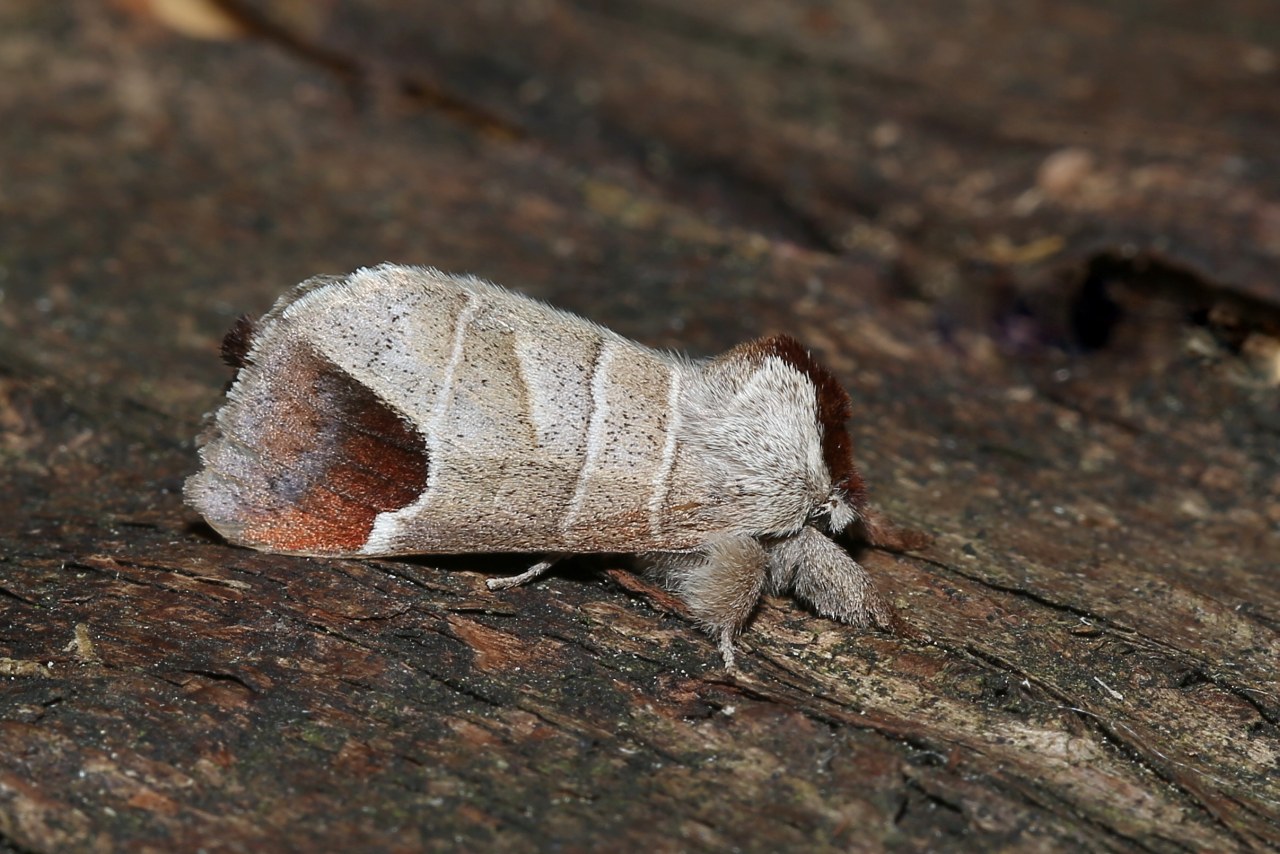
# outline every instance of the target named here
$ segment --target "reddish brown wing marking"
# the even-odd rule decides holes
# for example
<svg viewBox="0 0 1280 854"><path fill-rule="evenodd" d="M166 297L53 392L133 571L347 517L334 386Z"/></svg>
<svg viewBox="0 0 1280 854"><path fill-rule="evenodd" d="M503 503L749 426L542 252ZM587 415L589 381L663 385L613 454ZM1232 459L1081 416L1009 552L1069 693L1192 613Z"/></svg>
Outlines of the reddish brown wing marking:
<svg viewBox="0 0 1280 854"><path fill-rule="evenodd" d="M854 464L852 443L845 423L851 417L853 410L851 398L832 372L816 361L808 350L794 338L786 335L778 335L749 342L729 352L762 359L773 356L781 359L809 377L816 389L817 412L822 431L824 459L836 487L843 489L849 500L856 507L862 506L866 498L866 486Z"/></svg>
<svg viewBox="0 0 1280 854"><path fill-rule="evenodd" d="M426 487L430 459L423 438L373 392L303 345L293 345L293 352L253 379L264 387L246 390L243 406L256 408L239 430L234 415L224 429L252 451L249 474L239 473L232 497L211 502L235 514L225 527L238 533L233 539L270 550L316 554L343 554L358 551L367 541L378 513L399 509L415 501ZM222 529L217 520L207 513L211 523Z"/></svg>
<svg viewBox="0 0 1280 854"><path fill-rule="evenodd" d="M931 545L933 538L925 532L898 527L881 514L869 509L862 509L860 513L863 534L867 543L872 546L894 552L905 552L916 551Z"/></svg>

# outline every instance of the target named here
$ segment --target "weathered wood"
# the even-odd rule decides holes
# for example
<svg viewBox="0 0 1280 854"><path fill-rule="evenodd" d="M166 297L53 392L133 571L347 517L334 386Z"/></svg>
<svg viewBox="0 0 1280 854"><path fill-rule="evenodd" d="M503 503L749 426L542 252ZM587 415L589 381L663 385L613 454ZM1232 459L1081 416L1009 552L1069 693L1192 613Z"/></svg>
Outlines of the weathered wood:
<svg viewBox="0 0 1280 854"><path fill-rule="evenodd" d="M164 27L146 3L22 2L0 8L0 290L0 845L18 850L215 850L491 848L1218 850L1280 848L1280 181L1274 146L1280 120L1280 9L1261 3L1057 4L806 4L569 0L531 4L227 3L236 38L198 43ZM882 588L933 644L856 631L806 614L789 600L768 601L742 640L741 671L730 675L672 599L606 559L572 561L537 585L492 595L483 578L524 568L511 557L323 562L227 548L180 503L179 486L196 464L191 440L225 380L216 340L240 311L258 312L298 279L385 260L474 272L578 310L648 343L712 354L755 334L787 331L811 344L848 384L859 408L853 428L873 496L893 516L937 535L920 555L863 554Z"/></svg>

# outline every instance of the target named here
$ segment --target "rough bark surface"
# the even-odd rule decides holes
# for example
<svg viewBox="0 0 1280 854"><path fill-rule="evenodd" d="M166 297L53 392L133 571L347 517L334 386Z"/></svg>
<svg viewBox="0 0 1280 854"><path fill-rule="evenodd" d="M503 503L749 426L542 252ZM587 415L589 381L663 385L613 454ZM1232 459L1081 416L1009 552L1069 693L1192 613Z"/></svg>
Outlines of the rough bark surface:
<svg viewBox="0 0 1280 854"><path fill-rule="evenodd" d="M877 850L1252 850L1280 849L1280 7L1271 2L863 2L512 0L478 3L12 0L0 6L0 739L0 849L21 851L378 849ZM932 643L849 629L771 599L748 628L734 674L673 602L606 558L568 562L538 585L491 595L483 579L525 567L511 557L330 562L259 554L225 546L181 503L180 484L196 465L192 440L227 379L216 345L239 312L258 313L294 281L387 260L475 273L576 310L650 344L712 355L756 334L793 333L838 373L857 401L853 430L874 500L894 518L936 536L920 554L861 553L885 594Z"/></svg>

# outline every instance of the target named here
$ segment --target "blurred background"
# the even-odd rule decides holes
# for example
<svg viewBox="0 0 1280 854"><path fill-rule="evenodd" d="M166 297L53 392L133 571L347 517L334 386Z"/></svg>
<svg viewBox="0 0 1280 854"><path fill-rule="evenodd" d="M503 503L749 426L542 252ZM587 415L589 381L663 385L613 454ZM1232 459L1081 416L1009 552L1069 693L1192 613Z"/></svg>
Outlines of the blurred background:
<svg viewBox="0 0 1280 854"><path fill-rule="evenodd" d="M4 132L0 198L4 328L40 336L42 359L73 348L103 383L134 372L164 408L192 406L214 371L207 357L213 337L240 311L260 311L286 286L309 275L393 259L474 273L595 311L651 342L709 352L786 319L758 321L726 305L776 279L789 253L841 267L826 287L905 297L929 308L942 335L975 330L1017 354L1046 345L1077 351L1135 344L1112 333L1135 315L1167 329L1185 322L1250 321L1274 332L1280 228L1276 155L1280 36L1273 6L1263 2L912 2L608 2L604 0L489 0L473 3L114 0L103 3L6 2L3 12ZM823 299L794 286L784 302ZM157 343L183 359L156 361ZM1238 349L1253 327L1226 342Z"/></svg>

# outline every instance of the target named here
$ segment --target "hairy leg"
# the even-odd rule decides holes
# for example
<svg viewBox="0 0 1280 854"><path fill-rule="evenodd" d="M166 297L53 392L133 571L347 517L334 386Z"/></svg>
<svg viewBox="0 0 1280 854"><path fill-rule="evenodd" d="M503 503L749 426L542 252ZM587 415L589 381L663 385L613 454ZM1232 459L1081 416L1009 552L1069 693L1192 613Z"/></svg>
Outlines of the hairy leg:
<svg viewBox="0 0 1280 854"><path fill-rule="evenodd" d="M872 625L895 632L903 625L890 605L877 591L869 574L843 548L815 529L807 527L794 536L772 543L769 550L770 575L776 585L788 584L795 596L808 604L821 615L859 626Z"/></svg>
<svg viewBox="0 0 1280 854"><path fill-rule="evenodd" d="M698 553L657 553L643 556L648 569L656 575L685 602L697 622L718 641L720 651L728 668L735 666L733 642L758 603L763 591L768 557L763 547L752 537L743 535L711 542Z"/></svg>

